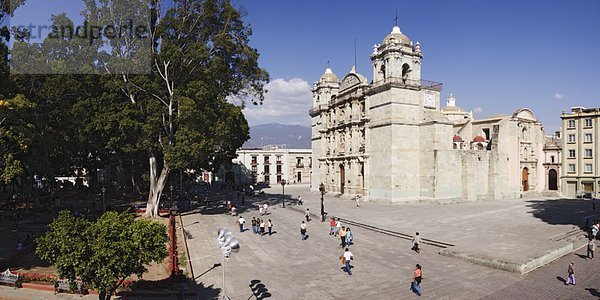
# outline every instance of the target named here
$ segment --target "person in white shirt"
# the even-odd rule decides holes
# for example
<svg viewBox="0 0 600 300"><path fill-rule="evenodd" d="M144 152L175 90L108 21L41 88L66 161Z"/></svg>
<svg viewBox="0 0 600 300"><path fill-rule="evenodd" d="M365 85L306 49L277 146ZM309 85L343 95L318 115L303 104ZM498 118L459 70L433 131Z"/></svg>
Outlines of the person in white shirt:
<svg viewBox="0 0 600 300"><path fill-rule="evenodd" d="M345 271L349 274L347 275L352 275L350 263L351 260L353 260L353 255L349 250L349 248L345 248L345 251L343 255L343 259L345 260Z"/></svg>
<svg viewBox="0 0 600 300"><path fill-rule="evenodd" d="M412 251L413 250L418 253L420 253L420 251L419 246L421 242L421 238L420 237L419 232L416 232L416 234L412 241L413 245Z"/></svg>
<svg viewBox="0 0 600 300"><path fill-rule="evenodd" d="M243 227L245 223L245 219L240 215L240 216L236 223L239 225L240 231L241 232L245 231Z"/></svg>

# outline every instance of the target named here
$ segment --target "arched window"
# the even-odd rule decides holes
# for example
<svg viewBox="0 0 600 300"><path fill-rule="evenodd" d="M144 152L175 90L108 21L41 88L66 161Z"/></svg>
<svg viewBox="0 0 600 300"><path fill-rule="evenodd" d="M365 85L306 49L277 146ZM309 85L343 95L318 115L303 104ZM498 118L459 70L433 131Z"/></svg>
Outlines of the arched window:
<svg viewBox="0 0 600 300"><path fill-rule="evenodd" d="M382 74L384 81L386 78L386 71L385 64L382 63L380 70L380 73Z"/></svg>
<svg viewBox="0 0 600 300"><path fill-rule="evenodd" d="M525 126L522 130L522 139L524 140L528 140L528 132L526 127Z"/></svg>
<svg viewBox="0 0 600 300"><path fill-rule="evenodd" d="M477 150L484 150L483 144L482 143L478 143L477 146Z"/></svg>
<svg viewBox="0 0 600 300"><path fill-rule="evenodd" d="M410 67L409 65L405 63L402 67L402 77L403 83L406 83L406 81L408 78L409 73L411 72Z"/></svg>

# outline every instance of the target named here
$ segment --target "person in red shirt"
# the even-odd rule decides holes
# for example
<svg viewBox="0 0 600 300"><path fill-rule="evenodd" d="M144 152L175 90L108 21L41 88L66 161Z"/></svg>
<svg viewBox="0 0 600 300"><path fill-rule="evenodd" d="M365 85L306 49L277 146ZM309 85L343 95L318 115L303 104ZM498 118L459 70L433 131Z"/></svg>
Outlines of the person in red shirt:
<svg viewBox="0 0 600 300"><path fill-rule="evenodd" d="M420 264L416 264L416 268L413 274L413 281L411 287L412 290L419 296L421 296L422 293L421 292L420 284L422 280L423 276L422 275L422 269Z"/></svg>

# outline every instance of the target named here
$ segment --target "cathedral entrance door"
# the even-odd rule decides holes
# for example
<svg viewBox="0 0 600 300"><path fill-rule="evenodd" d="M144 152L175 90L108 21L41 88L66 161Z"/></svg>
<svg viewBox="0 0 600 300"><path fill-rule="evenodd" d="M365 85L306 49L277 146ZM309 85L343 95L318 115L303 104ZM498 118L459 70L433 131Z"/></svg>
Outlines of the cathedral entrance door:
<svg viewBox="0 0 600 300"><path fill-rule="evenodd" d="M342 164L340 164L340 193L344 194L345 180L345 172L344 165Z"/></svg>
<svg viewBox="0 0 600 300"><path fill-rule="evenodd" d="M528 191L528 168L524 167L522 171L522 187L523 191Z"/></svg>
<svg viewBox="0 0 600 300"><path fill-rule="evenodd" d="M557 181L557 171L553 169L550 169L549 172L549 176L548 180L549 184L549 190L558 190Z"/></svg>

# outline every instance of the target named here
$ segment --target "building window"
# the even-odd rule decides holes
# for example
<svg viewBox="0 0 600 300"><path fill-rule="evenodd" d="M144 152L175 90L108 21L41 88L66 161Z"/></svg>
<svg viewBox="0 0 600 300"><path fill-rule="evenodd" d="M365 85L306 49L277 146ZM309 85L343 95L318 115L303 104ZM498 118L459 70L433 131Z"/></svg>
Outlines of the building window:
<svg viewBox="0 0 600 300"><path fill-rule="evenodd" d="M573 173L576 171L575 166L575 164L569 164L568 167L568 172Z"/></svg>
<svg viewBox="0 0 600 300"><path fill-rule="evenodd" d="M584 167L584 172L587 173L592 173L592 164L585 164Z"/></svg>
<svg viewBox="0 0 600 300"><path fill-rule="evenodd" d="M277 183L280 183L282 178L282 176L281 175L277 175L276 179L277 177Z"/></svg>
<svg viewBox="0 0 600 300"><path fill-rule="evenodd" d="M252 161L250 162L254 165L258 164L257 163L257 157L256 156L252 156Z"/></svg>
<svg viewBox="0 0 600 300"><path fill-rule="evenodd" d="M571 129L575 128L575 120L568 120L568 128Z"/></svg>
<svg viewBox="0 0 600 300"><path fill-rule="evenodd" d="M555 163L555 156L551 156L550 159L551 159L551 163Z"/></svg>
<svg viewBox="0 0 600 300"><path fill-rule="evenodd" d="M265 165L264 168L264 172L265 174L269 174L270 172L269 173L270 169L269 171L269 165Z"/></svg>
<svg viewBox="0 0 600 300"><path fill-rule="evenodd" d="M587 158L592 158L592 149L585 149L584 152L584 157Z"/></svg>
<svg viewBox="0 0 600 300"><path fill-rule="evenodd" d="M270 176L266 175L264 177L264 182L266 183L270 183Z"/></svg>
<svg viewBox="0 0 600 300"><path fill-rule="evenodd" d="M591 118L587 118L586 120L585 118L585 127L592 127L592 120Z"/></svg>
<svg viewBox="0 0 600 300"><path fill-rule="evenodd" d="M283 173L282 172L282 165L277 165L276 168L276 172L279 174Z"/></svg>
<svg viewBox="0 0 600 300"><path fill-rule="evenodd" d="M568 150L568 158L575 158L576 152L575 150L571 149L572 150Z"/></svg>
<svg viewBox="0 0 600 300"><path fill-rule="evenodd" d="M265 156L264 159L264 164L269 164L269 156Z"/></svg>
<svg viewBox="0 0 600 300"><path fill-rule="evenodd" d="M568 137L568 142L571 143L575 143L576 139L575 141L575 135L573 134L569 134Z"/></svg>
<svg viewBox="0 0 600 300"><path fill-rule="evenodd" d="M279 163L281 162L281 156L276 156L276 162Z"/></svg>
<svg viewBox="0 0 600 300"><path fill-rule="evenodd" d="M592 134L590 133L586 133L584 136L584 142L589 143L593 142L592 141Z"/></svg>

